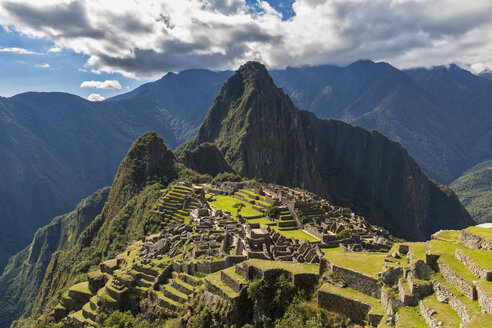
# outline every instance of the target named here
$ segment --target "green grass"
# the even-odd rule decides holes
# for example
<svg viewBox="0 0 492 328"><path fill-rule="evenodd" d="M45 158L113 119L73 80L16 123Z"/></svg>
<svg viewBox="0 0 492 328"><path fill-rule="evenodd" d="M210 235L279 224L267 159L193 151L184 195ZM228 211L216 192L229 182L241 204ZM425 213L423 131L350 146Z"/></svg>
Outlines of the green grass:
<svg viewBox="0 0 492 328"><path fill-rule="evenodd" d="M335 252L343 252L343 251L340 247L336 247L334 248L321 248L321 251L326 254L328 253Z"/></svg>
<svg viewBox="0 0 492 328"><path fill-rule="evenodd" d="M400 307L397 314L396 328L405 328L409 327L416 328L426 328L428 327L425 321L421 315L419 311L418 307Z"/></svg>
<svg viewBox="0 0 492 328"><path fill-rule="evenodd" d="M439 302L436 295L434 294L427 297L422 301L427 308L431 308L436 312L433 316L438 322L441 321L443 322L443 327L456 327L456 328L460 327L461 321L457 313L453 310L449 304Z"/></svg>
<svg viewBox="0 0 492 328"><path fill-rule="evenodd" d="M226 211L230 212L233 218L237 219L236 215L237 211L233 206L234 204L241 203L245 205L242 209L240 213L243 216L257 216L263 214L253 209L251 204L248 203L231 196L217 195L213 197L217 200L208 203L216 209L221 209L222 211ZM247 222L254 223L262 223L265 227L269 226L284 236L288 238L292 238L293 237L302 240L313 242L320 241L312 236L296 228L291 230L292 229L285 230L276 226L274 221L271 221L265 217L260 218L247 220Z"/></svg>
<svg viewBox="0 0 492 328"><path fill-rule="evenodd" d="M410 247L410 251L412 254L412 259L411 263L413 264L419 260L421 260L425 262L426 258L426 250L425 243L423 242L413 242L411 243L407 243Z"/></svg>
<svg viewBox="0 0 492 328"><path fill-rule="evenodd" d="M476 315L466 327L471 328L488 327L492 327L492 313L481 313L477 315Z"/></svg>
<svg viewBox="0 0 492 328"><path fill-rule="evenodd" d="M309 264L286 262L278 262L265 260L255 259L250 259L243 263L249 266L253 266L263 270L276 269L283 269L292 272L293 274L304 273L310 273L319 274L319 265L315 264Z"/></svg>
<svg viewBox="0 0 492 328"><path fill-rule="evenodd" d="M457 230L443 230L436 233L437 238L455 243L460 243L460 241L461 231Z"/></svg>
<svg viewBox="0 0 492 328"><path fill-rule="evenodd" d="M468 257L474 262L482 268L486 270L492 270L492 252L488 250L472 250L467 248L460 249L460 251Z"/></svg>
<svg viewBox="0 0 492 328"><path fill-rule="evenodd" d="M239 294L226 285L221 281L220 275L220 271L209 275L204 279L207 280L213 285L221 289L225 294L231 298L236 298Z"/></svg>
<svg viewBox="0 0 492 328"><path fill-rule="evenodd" d="M440 254L439 261L445 264L450 267L453 271L466 281L471 284L479 278L469 271L455 256L455 252L456 248L463 249L464 247L453 243L441 240L432 240L430 243L430 249L429 249L432 254Z"/></svg>
<svg viewBox="0 0 492 328"><path fill-rule="evenodd" d="M236 212L237 214L237 209L232 206L236 204L241 203L245 205L240 212L241 216L255 216L262 215L262 213L257 211L253 209L251 204L231 196L214 195L215 201L209 202L209 203L213 208L223 210L221 211L226 211L230 212L233 217L237 219Z"/></svg>
<svg viewBox="0 0 492 328"><path fill-rule="evenodd" d="M338 252L329 252L325 253L325 258L326 258L335 265L347 268L367 275L377 279L378 277L378 273L381 272L384 263L384 259L387 254L376 253L360 252L355 253L351 252Z"/></svg>
<svg viewBox="0 0 492 328"><path fill-rule="evenodd" d="M453 294L462 301L465 305L467 309L468 314L469 314L471 318L474 314L478 313L482 310L481 309L477 301L474 301L465 296L463 293L458 290L448 282L445 279L440 273L434 273L431 278L432 280L436 281L445 287L449 292Z"/></svg>
<svg viewBox="0 0 492 328"><path fill-rule="evenodd" d="M91 294L91 293L88 286L88 281L84 282L82 282L75 285L71 287L70 286L70 290L72 290L81 293L87 294Z"/></svg>
<svg viewBox="0 0 492 328"><path fill-rule="evenodd" d="M380 299L374 298L365 294L350 288L341 288L333 285L329 283L325 283L321 286L320 291L326 292L338 295L351 299L356 300L362 303L368 304L371 308L371 313L377 313L384 314L384 312Z"/></svg>
<svg viewBox="0 0 492 328"><path fill-rule="evenodd" d="M490 281L481 280L477 282L477 283L482 290L491 298L492 298L492 282Z"/></svg>
<svg viewBox="0 0 492 328"><path fill-rule="evenodd" d="M471 233L482 237L489 240L492 240L492 229L490 228L471 227L469 227L464 230Z"/></svg>

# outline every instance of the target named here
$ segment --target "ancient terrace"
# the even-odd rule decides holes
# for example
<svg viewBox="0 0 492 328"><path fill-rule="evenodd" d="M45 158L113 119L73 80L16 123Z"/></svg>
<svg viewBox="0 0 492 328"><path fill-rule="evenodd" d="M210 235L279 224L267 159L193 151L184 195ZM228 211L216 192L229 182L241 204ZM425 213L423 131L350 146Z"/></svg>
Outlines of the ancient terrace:
<svg viewBox="0 0 492 328"><path fill-rule="evenodd" d="M247 310L248 300L247 287L252 281L277 279L281 275L298 288L307 291L318 307L339 313L362 325L382 327L487 327L492 323L492 229L472 228L461 231L440 231L427 243L390 243L385 230L373 226L347 209L336 207L310 193L283 187L249 182L194 185L184 182L166 188L153 209L162 221L162 229L158 234L146 236L130 245L125 252L113 259L100 264L99 270L87 274L88 281L77 284L69 289L51 315L57 320L64 318L70 322L97 325L99 314L120 310L142 312L150 308L158 317L178 316L186 305L201 301L232 323Z"/></svg>

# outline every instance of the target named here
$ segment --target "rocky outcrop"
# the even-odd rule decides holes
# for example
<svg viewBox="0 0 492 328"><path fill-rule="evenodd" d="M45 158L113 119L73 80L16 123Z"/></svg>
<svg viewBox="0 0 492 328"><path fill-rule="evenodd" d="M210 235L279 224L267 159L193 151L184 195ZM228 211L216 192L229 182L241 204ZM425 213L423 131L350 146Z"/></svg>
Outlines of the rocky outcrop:
<svg viewBox="0 0 492 328"><path fill-rule="evenodd" d="M255 62L249 62L241 67L225 84L195 137L182 147L181 151L195 149L205 142L213 142L224 155L226 161L240 174L247 177L260 177L269 182L304 188L323 196L335 204L351 208L367 218L371 223L386 227L393 233L411 240L422 240L440 228L462 228L473 223L470 217L452 191L429 180L415 162L399 144L374 131L369 131L335 120L320 120L310 112L297 110L287 95L277 88L263 65Z"/></svg>

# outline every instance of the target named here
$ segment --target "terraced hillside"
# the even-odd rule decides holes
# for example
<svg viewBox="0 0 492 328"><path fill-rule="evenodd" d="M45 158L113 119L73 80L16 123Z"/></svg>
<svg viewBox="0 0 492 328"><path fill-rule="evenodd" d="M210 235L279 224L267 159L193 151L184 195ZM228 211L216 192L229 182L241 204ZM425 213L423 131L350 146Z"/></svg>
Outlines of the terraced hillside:
<svg viewBox="0 0 492 328"><path fill-rule="evenodd" d="M163 319L172 327L202 326L206 317L211 327L254 324L260 327L287 327L295 317L299 326L344 327L354 324L375 327L483 327L492 320L492 229L471 227L461 231L445 230L434 234L429 242L392 242L384 230L370 225L348 209L338 208L306 191L248 181L198 184L182 181L163 189L153 208L154 215L161 220L160 232L145 236L131 243L124 252L102 263L60 296L58 305L39 319L38 326L42 327L52 321L62 322L71 326L103 326L110 314L128 311L128 316L144 316L150 320ZM287 220L294 221L294 226L281 226ZM323 237L317 238L308 233L306 228ZM371 244L370 238L379 240Z"/></svg>

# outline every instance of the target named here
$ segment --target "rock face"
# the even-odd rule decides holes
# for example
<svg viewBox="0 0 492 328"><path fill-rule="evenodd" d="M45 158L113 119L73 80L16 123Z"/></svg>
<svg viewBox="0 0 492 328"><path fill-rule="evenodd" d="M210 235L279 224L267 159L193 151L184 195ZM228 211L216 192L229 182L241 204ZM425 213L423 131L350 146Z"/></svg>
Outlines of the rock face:
<svg viewBox="0 0 492 328"><path fill-rule="evenodd" d="M179 157L179 161L189 168L203 174L209 174L213 177L219 173L226 172L233 172L233 170L225 160L222 154L218 148L212 143L204 143L192 151L186 149Z"/></svg>
<svg viewBox="0 0 492 328"><path fill-rule="evenodd" d="M260 177L269 182L304 188L321 195L333 203L355 209L372 223L386 227L393 233L410 240L422 240L440 228L458 229L473 223L469 215L450 190L429 180L403 147L374 131L369 131L335 120L320 120L311 112L297 110L289 98L276 86L264 66L255 62L247 62L225 84L206 117L196 136L184 145L183 149L195 149L204 142L213 142L224 155L226 161L240 174L247 177Z"/></svg>

